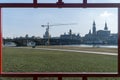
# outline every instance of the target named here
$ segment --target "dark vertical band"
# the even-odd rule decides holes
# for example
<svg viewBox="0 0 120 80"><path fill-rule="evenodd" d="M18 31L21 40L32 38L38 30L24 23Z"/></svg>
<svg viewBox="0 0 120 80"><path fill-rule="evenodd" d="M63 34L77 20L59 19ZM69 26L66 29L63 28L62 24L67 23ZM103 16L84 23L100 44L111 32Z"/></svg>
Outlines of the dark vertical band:
<svg viewBox="0 0 120 80"><path fill-rule="evenodd" d="M118 9L118 72L120 75L120 6Z"/></svg>
<svg viewBox="0 0 120 80"><path fill-rule="evenodd" d="M34 7L37 7L37 0L33 0Z"/></svg>
<svg viewBox="0 0 120 80"><path fill-rule="evenodd" d="M2 15L1 11L1 7L0 9L0 75L2 72L2 16L1 13Z"/></svg>

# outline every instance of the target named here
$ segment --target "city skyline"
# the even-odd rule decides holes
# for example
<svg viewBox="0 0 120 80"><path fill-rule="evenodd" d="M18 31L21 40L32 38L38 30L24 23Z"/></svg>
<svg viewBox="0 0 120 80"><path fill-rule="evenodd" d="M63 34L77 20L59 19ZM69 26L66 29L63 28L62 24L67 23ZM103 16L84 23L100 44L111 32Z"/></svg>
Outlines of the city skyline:
<svg viewBox="0 0 120 80"><path fill-rule="evenodd" d="M96 25L95 21L93 21L92 28L93 29L90 29L88 33L84 34L86 35L81 37L79 34L74 34L72 30L71 29L66 33L59 35L59 37L51 37L51 34L50 36L48 30L50 26L54 26L52 25L43 25L43 27L46 27L46 31L43 37L43 38L38 37L34 36L30 36L27 34L24 36L12 38L4 38L4 43L9 42L7 43L11 42L15 42L17 45L21 46L25 45L24 46L28 44L25 42L34 43L38 45L63 45L78 44L104 44L113 45L118 44L118 34L114 33L111 33L111 32L108 27L107 24L107 22L105 22L104 27L104 29L100 30L96 30Z"/></svg>
<svg viewBox="0 0 120 80"><path fill-rule="evenodd" d="M29 9L27 8L23 9L19 8L18 9L14 8L8 9L10 8L5 8L3 9L2 10L3 15L2 20L3 26L3 37L12 37L23 36L27 34L31 36L38 36L43 37L43 35L45 32L45 28L42 28L41 25L44 25L48 23L48 21L51 25L58 24L64 24L77 23L77 25L58 26L51 27L50 29L50 33L54 38L54 36L58 36L63 33L69 31L67 30L72 29L73 32L77 34L78 33L80 33L81 36L83 36L92 28L92 24L95 19L96 25L97 30L103 29L104 27L104 23L107 22L109 30L111 30L111 33L117 33L117 23L118 25L117 18L117 8L93 8L95 9L87 8L78 8L74 9L70 8L71 9L59 8L61 9L57 8L53 9L54 8L33 8ZM96 0L92 0L88 0L88 2L92 2L95 1L96 3ZM105 0L111 2L113 1L111 0ZM119 2L118 0L114 0L115 2ZM65 2L70 2L67 0L65 0ZM74 2L74 0L71 0L71 2ZM79 0L75 0L76 3ZM102 1L105 2L104 0L101 0L102 3ZM24 1L27 2L28 2L28 0ZM6 0L2 0L0 1L4 1ZM14 1L16 0L12 0L10 1ZM49 0L45 0L46 2ZM99 3L100 1L97 0ZM20 0L22 1L24 0Z"/></svg>
<svg viewBox="0 0 120 80"><path fill-rule="evenodd" d="M53 36L50 34L49 33L49 38L58 38L62 35L69 35L71 31L72 36L73 35L77 35L75 36L79 35L80 37L84 37L89 34L95 34L93 32L97 31L96 32L96 34L98 30L98 32L101 31L99 32L103 31L107 31L110 32L111 36L112 35L116 34L117 36L117 33L111 33L111 30L109 30L107 22L104 23L104 25L103 29L99 29L99 31L96 27L96 23L97 22L93 21L92 26L91 30L90 28L89 31L84 35L83 36L78 33L74 33L71 28L70 30L69 28L69 30L65 32L60 34L61 35ZM14 38L12 39L17 38L21 38L19 37L24 38L26 37L33 38L31 37L36 38L46 38L44 39L48 38L48 34L46 34L47 30L48 27L46 27L50 24L44 26L47 26L45 27L46 29L45 33L41 36L31 35L31 36L28 34L23 35L14 37L6 37L7 38L12 38L10 39ZM62 25L69 25L67 24L60 24L57 26ZM94 27L96 29L93 29L93 25ZM54 26L53 24L52 26ZM57 24L56 23L56 25L57 25ZM45 37L45 36L46 36L47 37ZM98 37L99 37L99 36L98 35ZM4 38L5 38L5 37L4 37Z"/></svg>

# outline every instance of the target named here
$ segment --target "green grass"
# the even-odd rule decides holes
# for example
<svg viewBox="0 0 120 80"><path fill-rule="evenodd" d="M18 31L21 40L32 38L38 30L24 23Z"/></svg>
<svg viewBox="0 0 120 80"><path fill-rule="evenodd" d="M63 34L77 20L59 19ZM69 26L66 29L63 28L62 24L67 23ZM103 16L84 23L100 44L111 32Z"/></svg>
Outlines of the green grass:
<svg viewBox="0 0 120 80"><path fill-rule="evenodd" d="M8 72L31 72L35 71L40 72L48 72L46 71L55 72L113 72L117 71L117 56L100 55L96 54L87 54L81 53L83 54L73 52L69 52L53 51L42 50L30 49L11 48L4 48L3 51L3 71Z"/></svg>
<svg viewBox="0 0 120 80"><path fill-rule="evenodd" d="M40 50L36 49L32 49L14 48L5 48L4 46L3 51L3 71L6 72L116 72L117 70L117 56L104 55L94 54L89 54L70 52L54 51ZM109 80L109 79L89 79L92 80ZM111 79L110 80L114 80L115 79ZM77 80L79 79L74 79ZM68 78L67 80L69 80Z"/></svg>

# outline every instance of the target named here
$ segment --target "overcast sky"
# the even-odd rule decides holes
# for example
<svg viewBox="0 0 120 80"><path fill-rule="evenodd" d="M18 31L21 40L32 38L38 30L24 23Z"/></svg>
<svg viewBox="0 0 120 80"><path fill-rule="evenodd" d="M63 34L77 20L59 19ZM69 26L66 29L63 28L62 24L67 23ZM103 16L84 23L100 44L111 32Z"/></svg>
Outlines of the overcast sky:
<svg viewBox="0 0 120 80"><path fill-rule="evenodd" d="M78 23L74 25L56 26L50 27L50 32L51 36L58 36L61 34L67 33L70 30L68 29L72 29L72 32L78 34L76 33L80 33L81 36L83 36L88 33L91 28L92 30L92 24L95 19L97 31L98 30L103 30L105 25L105 21L106 21L108 25L108 29L113 33L117 33L117 14L117 8L103 8L105 9L99 8L78 8L74 9L70 8L69 9L63 8L42 8L23 8L25 9L17 8L3 8L2 10L3 12L2 11L3 18L2 16L3 30L3 36L6 37L11 37L24 36L27 34L30 36L36 36L43 37L43 35L45 32L45 28L44 28L40 26L45 24L46 25L49 21L49 24L53 25L56 24L65 24ZM115 3L120 2L120 0L88 0L89 3L105 2L107 3L112 2L112 3L115 2ZM3 2L32 2L32 0L0 0L1 4ZM82 0L62 0L65 2L75 3L76 2L82 2ZM39 2L55 2L58 0L39 0Z"/></svg>

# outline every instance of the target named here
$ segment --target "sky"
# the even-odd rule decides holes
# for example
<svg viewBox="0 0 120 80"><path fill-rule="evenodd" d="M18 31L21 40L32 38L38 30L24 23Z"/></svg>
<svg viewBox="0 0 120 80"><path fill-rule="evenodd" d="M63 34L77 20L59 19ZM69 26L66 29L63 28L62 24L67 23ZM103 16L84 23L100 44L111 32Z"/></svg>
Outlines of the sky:
<svg viewBox="0 0 120 80"><path fill-rule="evenodd" d="M34 36L43 37L43 33L44 34L46 29L40 26L42 25L46 25L48 22L50 25L59 24L66 24L77 23L73 25L55 26L50 27L50 33L52 37L56 37L60 36L60 34L68 33L69 29L72 29L72 32L76 34L78 34L78 33L82 36L83 36L88 33L91 28L92 30L92 25L94 20L95 21L97 30L103 30L105 25L105 22L107 22L108 28L111 32L112 33L117 33L117 27L118 23L117 21L118 19L117 8L79 8L41 8L3 8L2 11L2 21L3 37L7 38L8 37L15 37L24 36L27 34L30 36ZM89 3L99 3L97 2L106 3L116 3L120 2L120 0L88 0ZM17 3L22 2L27 3L27 2L31 3L33 1L31 0L0 0L0 3L15 2ZM65 4L66 3L71 3L82 2L82 0L63 0ZM58 1L56 0L38 0L39 3L48 2L52 3Z"/></svg>

